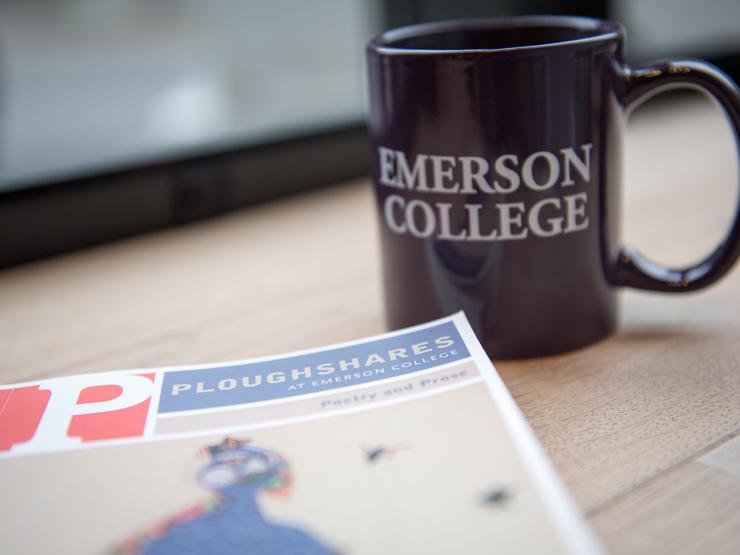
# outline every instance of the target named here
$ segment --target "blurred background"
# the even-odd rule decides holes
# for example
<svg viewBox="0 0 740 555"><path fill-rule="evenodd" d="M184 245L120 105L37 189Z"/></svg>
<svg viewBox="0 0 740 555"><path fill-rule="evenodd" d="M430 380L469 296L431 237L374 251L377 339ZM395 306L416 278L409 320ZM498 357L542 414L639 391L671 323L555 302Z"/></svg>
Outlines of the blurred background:
<svg viewBox="0 0 740 555"><path fill-rule="evenodd" d="M425 0L282 0L1 0L0 5L0 266L7 266L130 235L194 221L243 206L364 175L369 171L365 126L364 42L384 29L417 22L457 18L533 14L570 14L617 19L628 27L628 62L638 64L661 57L697 57L710 60L740 80L740 3L736 0L625 0L621 1L459 0L452 2Z"/></svg>

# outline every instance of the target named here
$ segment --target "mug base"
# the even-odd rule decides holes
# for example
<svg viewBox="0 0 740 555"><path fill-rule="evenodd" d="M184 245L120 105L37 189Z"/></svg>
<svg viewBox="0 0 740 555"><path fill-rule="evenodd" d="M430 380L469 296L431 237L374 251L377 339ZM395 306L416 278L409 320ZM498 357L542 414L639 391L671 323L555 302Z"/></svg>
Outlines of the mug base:
<svg viewBox="0 0 740 555"><path fill-rule="evenodd" d="M506 340L502 341L494 338L487 340L478 336L487 354L493 361L501 361L531 359L567 353L586 347L605 339L617 331L618 326L616 322L610 322L601 325L591 327L587 330L581 330L580 334L561 337L542 338L525 342Z"/></svg>

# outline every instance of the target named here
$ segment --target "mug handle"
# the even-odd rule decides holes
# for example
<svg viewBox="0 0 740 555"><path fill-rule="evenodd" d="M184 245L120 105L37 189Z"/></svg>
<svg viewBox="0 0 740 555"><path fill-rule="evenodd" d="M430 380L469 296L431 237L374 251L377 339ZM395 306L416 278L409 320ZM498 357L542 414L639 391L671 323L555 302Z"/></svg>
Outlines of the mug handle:
<svg viewBox="0 0 740 555"><path fill-rule="evenodd" d="M708 63L696 60L672 60L638 69L626 68L623 74L625 90L625 109L627 114L647 99L668 89L681 88L695 89L715 99L721 105L733 128L738 156L740 161L740 91L735 83L719 69ZM669 292L689 292L708 286L728 272L740 255L740 195L730 231L708 256L693 266L675 269L667 268L649 260L629 246L620 247L615 276L617 284L642 289Z"/></svg>

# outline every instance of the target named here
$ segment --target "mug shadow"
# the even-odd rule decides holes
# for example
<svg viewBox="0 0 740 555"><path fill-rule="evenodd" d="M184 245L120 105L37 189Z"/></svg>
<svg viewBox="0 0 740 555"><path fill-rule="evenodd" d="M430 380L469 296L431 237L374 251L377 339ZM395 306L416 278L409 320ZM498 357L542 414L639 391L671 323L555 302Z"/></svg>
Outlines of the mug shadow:
<svg viewBox="0 0 740 555"><path fill-rule="evenodd" d="M608 343L640 344L645 343L657 343L676 340L697 341L703 340L713 335L709 330L681 324L671 325L659 324L654 326L646 325L630 325L620 327L615 334L605 340ZM594 346L598 347L601 343Z"/></svg>
<svg viewBox="0 0 740 555"><path fill-rule="evenodd" d="M544 357L525 359L493 359L502 376L513 378L536 375L541 379L558 380L564 372L573 377L582 374L591 374L601 363L613 358L625 358L634 356L641 351L645 353L661 351L680 346L699 345L709 340L716 335L709 329L678 323L672 325L661 322L654 325L645 324L635 325L623 325L612 335L596 343L568 352Z"/></svg>

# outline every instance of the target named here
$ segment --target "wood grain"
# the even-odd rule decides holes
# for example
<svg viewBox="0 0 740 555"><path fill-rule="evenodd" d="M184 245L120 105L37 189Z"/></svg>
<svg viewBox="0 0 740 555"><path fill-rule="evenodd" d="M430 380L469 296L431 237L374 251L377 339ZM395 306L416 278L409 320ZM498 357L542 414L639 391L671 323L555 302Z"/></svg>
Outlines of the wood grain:
<svg viewBox="0 0 740 555"><path fill-rule="evenodd" d="M224 217L0 272L0 381L6 383L76 373L246 358L356 338L383 331L379 257L371 186L362 180L237 212ZM530 361L500 362L497 367L564 480L608 547L617 553L740 553L740 474L699 461L734 438L740 430L740 271L736 270L714 288L692 295L660 295L624 291L622 327L614 337L578 352ZM630 126L626 151L624 228L626 239L663 262L678 264L697 259L714 245L728 225L736 199L737 171L730 134L718 113L707 105L691 103L647 112Z"/></svg>
<svg viewBox="0 0 740 555"><path fill-rule="evenodd" d="M595 527L615 552L626 553L662 552L667 553L697 553L732 554L737 553L737 536L740 529L740 481L732 474L698 462L690 461L671 469L597 514L593 519Z"/></svg>

